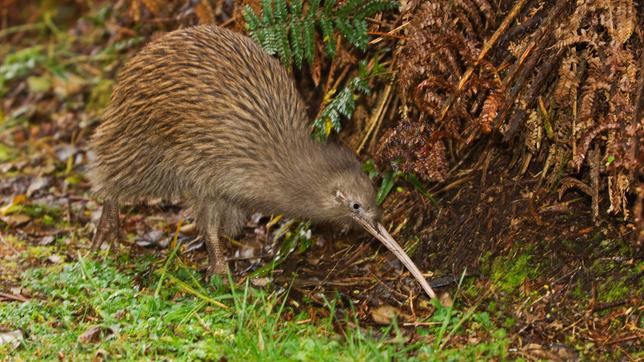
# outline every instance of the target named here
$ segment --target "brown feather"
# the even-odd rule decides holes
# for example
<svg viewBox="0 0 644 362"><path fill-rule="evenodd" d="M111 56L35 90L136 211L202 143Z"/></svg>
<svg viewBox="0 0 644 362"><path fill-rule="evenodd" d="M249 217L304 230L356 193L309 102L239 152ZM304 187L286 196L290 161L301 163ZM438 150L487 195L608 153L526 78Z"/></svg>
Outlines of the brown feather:
<svg viewBox="0 0 644 362"><path fill-rule="evenodd" d="M350 211L336 202L333 195L336 189L341 190L363 205L369 214L377 215L372 185L361 169L360 163L352 152L338 145L316 143L309 136L306 108L288 74L278 61L268 55L249 38L219 27L209 25L174 31L151 43L129 61L121 72L109 106L90 143L96 155L90 174L93 189L99 197L120 202L151 198L180 199L199 212L203 205L213 204L228 217L223 220L224 233L235 233L242 220L249 212L284 213L290 216L318 221L348 221Z"/></svg>

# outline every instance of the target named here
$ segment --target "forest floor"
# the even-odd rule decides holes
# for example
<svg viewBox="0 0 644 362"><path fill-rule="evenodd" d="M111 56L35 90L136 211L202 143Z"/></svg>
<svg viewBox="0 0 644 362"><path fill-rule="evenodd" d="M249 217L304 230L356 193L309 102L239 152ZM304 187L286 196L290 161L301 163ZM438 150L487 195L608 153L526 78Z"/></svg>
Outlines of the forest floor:
<svg viewBox="0 0 644 362"><path fill-rule="evenodd" d="M343 234L325 226L311 226L269 215L254 215L237 239L228 241L231 276L205 281L206 253L195 231L190 211L159 201L121 208L122 241L115 250L89 251L90 242L101 206L91 195L85 173L90 156L85 144L108 100L120 54L138 49L144 40L136 35L105 44L105 15L99 11L83 17L73 30L63 31L51 22L38 23L53 35L42 41L23 36L0 46L2 98L0 130L0 360L216 359L225 360L576 360L643 360L644 268L641 251L633 246L633 229L616 218L593 221L588 199L582 194L570 194L561 201L553 196L536 206L523 181L516 181L491 164L485 173L464 166L457 176L431 191L435 198L432 212L413 225L388 223L391 232L436 285L441 301L430 301L392 255L375 241L361 234ZM401 180L382 206L391 215L415 202L430 202Z"/></svg>

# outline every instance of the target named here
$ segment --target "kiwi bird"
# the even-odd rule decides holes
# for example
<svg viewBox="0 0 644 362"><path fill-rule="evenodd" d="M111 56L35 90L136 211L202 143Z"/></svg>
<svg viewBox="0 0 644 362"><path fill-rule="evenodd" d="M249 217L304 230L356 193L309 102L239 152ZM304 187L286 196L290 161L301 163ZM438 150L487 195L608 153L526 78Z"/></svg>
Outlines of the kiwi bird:
<svg viewBox="0 0 644 362"><path fill-rule="evenodd" d="M119 204L143 199L158 198L178 200L193 208L198 229L205 239L209 262L208 274L225 274L228 270L221 241L222 235L233 236L239 232L247 216L252 212L279 213L295 218L340 224L357 223L379 240L400 259L431 297L435 294L416 266L380 223L372 183L362 171L360 162L350 150L335 144L322 144L310 138L305 105L284 67L246 36L212 25L176 30L151 42L127 62L121 71L101 123L89 142L95 155L90 168L89 176L94 193L103 201L103 211L91 246L95 249L105 242L114 243L119 237Z"/></svg>

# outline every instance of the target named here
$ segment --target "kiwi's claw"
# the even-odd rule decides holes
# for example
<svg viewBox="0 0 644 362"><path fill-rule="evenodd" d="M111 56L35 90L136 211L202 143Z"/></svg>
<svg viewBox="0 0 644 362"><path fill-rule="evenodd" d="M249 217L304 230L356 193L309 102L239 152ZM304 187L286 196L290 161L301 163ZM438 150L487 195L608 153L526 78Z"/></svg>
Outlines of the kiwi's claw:
<svg viewBox="0 0 644 362"><path fill-rule="evenodd" d="M91 250L95 251L99 249L103 243L108 242L110 246L110 249L114 249L120 235L119 227L118 204L114 201L105 201L103 207L102 214L91 244Z"/></svg>

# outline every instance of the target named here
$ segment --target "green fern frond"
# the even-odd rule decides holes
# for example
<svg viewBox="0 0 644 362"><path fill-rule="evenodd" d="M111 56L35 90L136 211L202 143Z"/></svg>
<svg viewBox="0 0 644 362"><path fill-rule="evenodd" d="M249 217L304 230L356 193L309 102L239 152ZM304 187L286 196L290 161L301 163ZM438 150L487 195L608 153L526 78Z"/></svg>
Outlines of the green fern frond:
<svg viewBox="0 0 644 362"><path fill-rule="evenodd" d="M342 128L341 122L343 117L351 118L356 106L356 100L360 94L367 95L371 93L368 83L368 79L372 77L381 75L385 72L384 67L376 60L369 69L366 61L360 62L358 76L352 78L342 90L332 99L328 103L313 124L314 129L312 137L321 141L326 140L332 131L340 132Z"/></svg>
<svg viewBox="0 0 644 362"><path fill-rule="evenodd" d="M367 36L368 28L367 20L363 19L353 18L353 27L354 31L353 35L354 39L352 42L356 47L362 51L366 51L368 43L368 34Z"/></svg>
<svg viewBox="0 0 644 362"><path fill-rule="evenodd" d="M244 7L243 14L244 20L245 20L249 29L256 29L258 28L260 24L260 20L257 15L248 4ZM250 34L253 39L254 39L254 33Z"/></svg>
<svg viewBox="0 0 644 362"><path fill-rule="evenodd" d="M291 38L291 42L292 52L295 63L298 68L302 66L303 61L304 57L304 47L303 32L304 28L301 20L295 18L291 20L291 33L290 31Z"/></svg>
<svg viewBox="0 0 644 362"><path fill-rule="evenodd" d="M289 64L292 60L291 49L288 37L288 29L276 23L275 28L276 29L275 34L277 35L278 49L277 47L279 57L283 64Z"/></svg>
<svg viewBox="0 0 644 362"><path fill-rule="evenodd" d="M314 58L315 54L315 23L312 17L307 16L303 23L303 37L302 41L303 41L304 54L306 59L309 64L313 63Z"/></svg>
<svg viewBox="0 0 644 362"><path fill-rule="evenodd" d="M397 9L398 5L397 2L394 2L386 0L380 0L378 1L368 1L366 2L362 1L358 1L361 5L355 14L355 18L363 19L374 14Z"/></svg>
<svg viewBox="0 0 644 362"><path fill-rule="evenodd" d="M332 14L336 1L337 0L327 0L329 1L325 1L323 11L326 14L330 16Z"/></svg>
<svg viewBox="0 0 644 362"><path fill-rule="evenodd" d="M266 24L273 24L273 11L272 0L262 0L262 5L263 23ZM252 12L252 8L248 7L250 8Z"/></svg>
<svg viewBox="0 0 644 362"><path fill-rule="evenodd" d="M337 15L342 18L346 18L347 17L351 14L360 6L363 1L349 0L340 7L337 12Z"/></svg>
<svg viewBox="0 0 644 362"><path fill-rule="evenodd" d="M276 23L283 24L288 19L287 15L288 16L286 0L275 0L274 7L275 20L274 24L278 24Z"/></svg>
<svg viewBox="0 0 644 362"><path fill-rule="evenodd" d="M245 7L243 13L251 37L272 55L278 55L280 59L285 65L289 66L294 62L297 67L301 67L304 60L310 63L314 62L315 52L315 34L318 29L325 46L328 57L334 57L336 53L336 39L339 34L357 48L364 51L368 44L368 26L366 18L379 12L396 9L399 4L393 0L349 0L340 5L334 0L327 0L320 8L320 0L312 0L308 2L308 8L305 13L305 7L302 0L294 0L287 3L287 0L262 0L262 13L260 17L249 5Z"/></svg>
<svg viewBox="0 0 644 362"><path fill-rule="evenodd" d="M393 0L348 0L339 5L336 0L326 0L322 6L320 0L310 0L306 8L301 0L292 0L287 5L287 0L262 0L262 15L257 15L249 5L244 8L243 15L252 39L262 46L269 54L278 56L284 65L290 66L294 63L300 69L305 60L310 64L314 62L316 35L317 31L325 47L327 56L332 57L336 55L336 40L339 35L360 50L365 51L368 45L368 24L366 18L379 12L396 9L399 4ZM325 141L332 131L341 132L343 118L351 118L356 107L356 100L360 94L369 95L370 91L367 79L383 73L384 69L377 60L369 69L366 62L361 62L357 76L350 80L342 90L333 96L314 123L313 137Z"/></svg>
<svg viewBox="0 0 644 362"><path fill-rule="evenodd" d="M335 40L334 33L333 21L329 18L325 16L319 18L319 23L322 34L322 40L326 45L327 53L330 57L334 57L336 52L336 44Z"/></svg>

